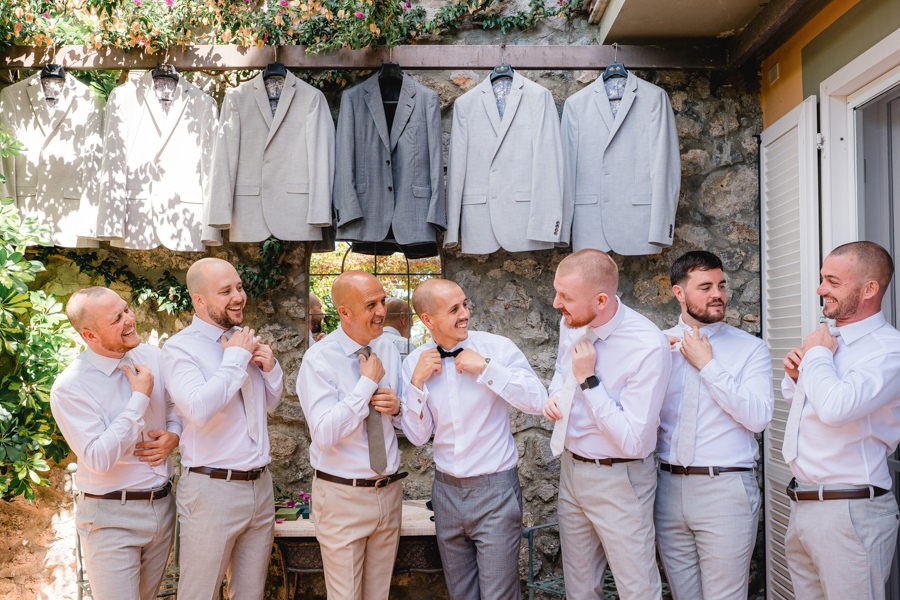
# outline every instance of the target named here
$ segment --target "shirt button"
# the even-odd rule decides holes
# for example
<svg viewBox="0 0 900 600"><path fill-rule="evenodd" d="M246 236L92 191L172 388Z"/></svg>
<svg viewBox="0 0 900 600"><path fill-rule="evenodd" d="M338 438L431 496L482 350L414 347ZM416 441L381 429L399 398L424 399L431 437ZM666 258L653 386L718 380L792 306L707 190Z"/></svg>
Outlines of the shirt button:
<svg viewBox="0 0 900 600"><path fill-rule="evenodd" d="M487 382L489 386L494 384L492 379L491 380L487 380L489 381Z"/></svg>

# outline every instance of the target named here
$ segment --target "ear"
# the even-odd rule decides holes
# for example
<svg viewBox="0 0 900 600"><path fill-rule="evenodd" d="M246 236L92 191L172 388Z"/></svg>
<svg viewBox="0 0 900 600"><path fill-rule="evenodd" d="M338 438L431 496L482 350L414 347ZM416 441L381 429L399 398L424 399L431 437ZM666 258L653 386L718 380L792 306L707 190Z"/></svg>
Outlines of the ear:
<svg viewBox="0 0 900 600"><path fill-rule="evenodd" d="M609 295L604 292L599 292L596 296L598 310L602 311L606 306L609 300Z"/></svg>
<svg viewBox="0 0 900 600"><path fill-rule="evenodd" d="M203 296L197 292L191 293L191 299L193 304L195 308L199 306L205 306L205 300Z"/></svg>
<svg viewBox="0 0 900 600"><path fill-rule="evenodd" d="M419 315L420 322L422 322L430 332L432 328L433 323L429 313L423 313Z"/></svg>
<svg viewBox="0 0 900 600"><path fill-rule="evenodd" d="M97 342L98 338L95 332L88 328L83 328L79 333L85 342Z"/></svg>
<svg viewBox="0 0 900 600"><path fill-rule="evenodd" d="M352 316L351 312L345 305L340 305L336 308L338 313L341 318L346 319Z"/></svg>
<svg viewBox="0 0 900 600"><path fill-rule="evenodd" d="M685 292L681 285L676 284L672 286L672 292L676 299L680 302L684 302L685 298Z"/></svg>
<svg viewBox="0 0 900 600"><path fill-rule="evenodd" d="M863 298L867 300L877 297L880 290L880 286L878 282L874 280L868 280L863 284L862 288Z"/></svg>

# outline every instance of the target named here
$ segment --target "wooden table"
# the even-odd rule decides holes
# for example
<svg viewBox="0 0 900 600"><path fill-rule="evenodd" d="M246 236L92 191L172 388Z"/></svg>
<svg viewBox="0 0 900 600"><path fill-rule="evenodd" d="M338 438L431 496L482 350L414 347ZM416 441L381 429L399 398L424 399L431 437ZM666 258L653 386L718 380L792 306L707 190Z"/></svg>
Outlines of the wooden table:
<svg viewBox="0 0 900 600"><path fill-rule="evenodd" d="M403 502L403 508L399 547L394 569L395 573L412 572L440 572L442 568L436 541L434 523L431 519L433 512L427 509L424 500L409 500ZM275 524L275 542L282 555L282 563L284 570L285 592L287 600L293 600L300 575L306 573L319 573L323 571L323 566L320 549L315 536L315 523L310 519L299 519Z"/></svg>

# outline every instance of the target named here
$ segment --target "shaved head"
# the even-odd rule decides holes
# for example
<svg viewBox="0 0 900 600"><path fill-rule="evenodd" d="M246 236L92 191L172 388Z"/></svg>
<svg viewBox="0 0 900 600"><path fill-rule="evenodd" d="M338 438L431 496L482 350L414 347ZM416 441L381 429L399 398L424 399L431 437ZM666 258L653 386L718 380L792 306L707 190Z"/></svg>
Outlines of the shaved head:
<svg viewBox="0 0 900 600"><path fill-rule="evenodd" d="M332 300L335 306L347 305L358 291L361 286L379 281L371 274L363 271L355 270L351 270L343 273L336 278L332 285Z"/></svg>
<svg viewBox="0 0 900 600"><path fill-rule="evenodd" d="M206 257L196 261L191 265L186 274L186 283L188 290L191 295L198 293L205 294L211 282L215 281L218 275L225 274L236 274L235 268L228 262L218 258Z"/></svg>
<svg viewBox="0 0 900 600"><path fill-rule="evenodd" d="M448 293L457 289L462 289L455 282L444 279L436 278L428 279L417 286L413 293L412 302L416 312L420 317L433 311L436 300Z"/></svg>
<svg viewBox="0 0 900 600"><path fill-rule="evenodd" d="M618 289L618 266L607 253L593 249L584 249L570 255L561 261L557 269L557 276L564 277L575 274L587 285L610 295L615 295Z"/></svg>
<svg viewBox="0 0 900 600"><path fill-rule="evenodd" d="M378 279L371 274L363 271L346 271L336 278L332 285L332 301L337 310L343 331L352 339L362 345L366 345L373 339L380 336L383 332L386 296L382 285Z"/></svg>
<svg viewBox="0 0 900 600"><path fill-rule="evenodd" d="M74 292L68 301L66 307L66 313L69 320L74 329L80 333L83 329L94 327L96 319L91 310L91 306L95 300L101 299L109 295L119 296L110 289L98 286L92 286Z"/></svg>
<svg viewBox="0 0 900 600"><path fill-rule="evenodd" d="M883 247L876 243L868 241L860 241L840 245L829 254L835 256L851 256L855 258L861 282L872 280L878 282L882 297L889 285L894 273L894 265L891 256Z"/></svg>

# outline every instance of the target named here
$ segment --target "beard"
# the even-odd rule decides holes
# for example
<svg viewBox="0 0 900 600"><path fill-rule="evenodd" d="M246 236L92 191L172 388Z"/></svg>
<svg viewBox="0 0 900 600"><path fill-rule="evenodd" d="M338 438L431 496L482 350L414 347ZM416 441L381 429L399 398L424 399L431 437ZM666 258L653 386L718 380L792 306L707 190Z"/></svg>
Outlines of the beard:
<svg viewBox="0 0 900 600"><path fill-rule="evenodd" d="M322 329L322 320L310 320L310 332L315 335L321 333Z"/></svg>
<svg viewBox="0 0 900 600"><path fill-rule="evenodd" d="M824 316L830 319L841 320L846 320L854 316L858 312L860 295L858 287L843 300L835 298L837 301L835 305L824 304L822 310Z"/></svg>
<svg viewBox="0 0 900 600"><path fill-rule="evenodd" d="M240 326L243 321L243 317L242 313L239 320L235 317L225 308L220 311L210 309L208 312L210 319L220 326L227 330L235 326Z"/></svg>
<svg viewBox="0 0 900 600"><path fill-rule="evenodd" d="M702 308L687 302L686 307L687 313L693 318L698 321L705 324L712 324L724 320L726 304L724 303L711 305L715 307L721 306L722 310L721 315L713 314L709 311L710 305L707 305Z"/></svg>

